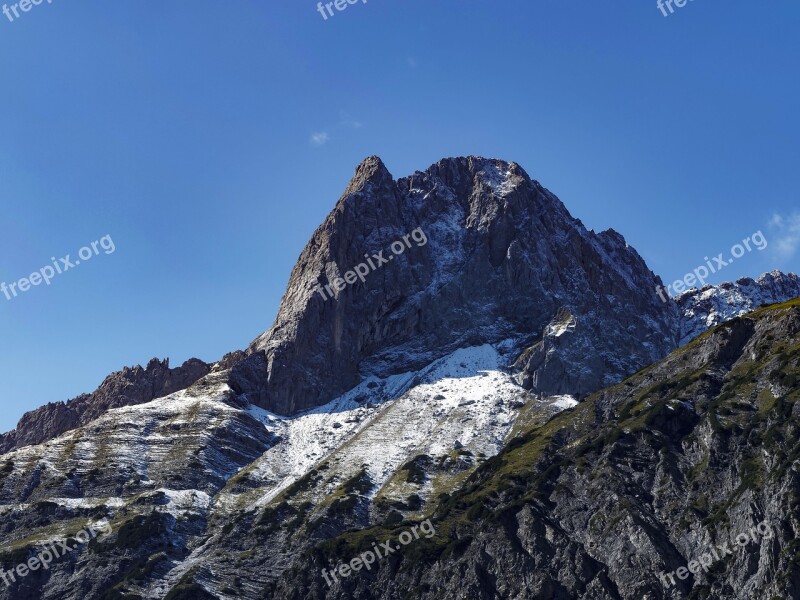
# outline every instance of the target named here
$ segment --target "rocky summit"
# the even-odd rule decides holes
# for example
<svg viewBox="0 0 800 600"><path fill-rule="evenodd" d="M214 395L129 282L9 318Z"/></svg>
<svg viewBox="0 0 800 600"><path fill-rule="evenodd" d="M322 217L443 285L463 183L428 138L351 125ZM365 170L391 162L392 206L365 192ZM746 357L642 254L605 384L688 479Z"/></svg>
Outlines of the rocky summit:
<svg viewBox="0 0 800 600"><path fill-rule="evenodd" d="M800 309L797 275L779 273L693 290L665 303L655 291L663 283L617 231L588 231L557 198L515 163L476 157L448 158L405 178L394 179L379 157L365 159L326 220L312 235L293 270L273 326L248 345L211 364L193 359L174 369L160 359L110 375L95 392L33 410L0 443L0 599L439 599L800 599L798 377Z"/></svg>
<svg viewBox="0 0 800 600"><path fill-rule="evenodd" d="M613 230L594 234L568 213L562 202L514 163L473 157L442 160L425 171L395 181L379 158L370 156L360 166L332 213L314 234L295 265L274 326L252 344L249 353L264 353L257 395L250 396L253 404L287 415L325 403L356 385L366 375L382 377L417 369L463 346L504 343L509 352L524 355L517 365L521 382L534 392L584 395L614 382L661 357L675 347L677 314L674 305L661 303L652 293L660 281L623 237ZM316 291L364 260L364 255L385 249L417 228L426 234L427 244L412 247L392 262L342 292L333 302ZM570 327L559 327L563 319L571 320Z"/></svg>

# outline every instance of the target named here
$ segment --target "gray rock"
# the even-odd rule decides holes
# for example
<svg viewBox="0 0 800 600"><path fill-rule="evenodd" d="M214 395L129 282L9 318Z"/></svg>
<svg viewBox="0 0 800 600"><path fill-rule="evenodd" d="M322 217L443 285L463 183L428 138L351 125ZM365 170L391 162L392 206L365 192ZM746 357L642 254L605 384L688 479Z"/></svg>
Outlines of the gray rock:
<svg viewBox="0 0 800 600"><path fill-rule="evenodd" d="M707 285L699 289L690 289L674 298L682 314L680 343L685 344L712 327L753 310L763 305L783 302L800 296L800 277L793 273L783 273L779 271L772 271L762 275L756 279L742 278L734 282L727 282L715 286Z"/></svg>
<svg viewBox="0 0 800 600"><path fill-rule="evenodd" d="M570 334L546 341L550 354L538 351L520 365L522 377L534 389L549 393L584 394L614 382L667 354L677 343L678 315L674 304L660 302L653 290L661 283L619 233L611 230L596 234L571 217L561 202L514 163L474 157L446 159L410 177L394 180L378 157L369 157L360 166L332 213L314 234L295 265L274 326L252 343L249 353L265 352L266 362L258 405L285 415L322 404L354 386L365 373L383 376L415 369L462 346L513 340L518 352L541 341L545 326L567 310L579 324ZM427 244L407 248L403 254L327 300L317 291L365 260L364 255L388 250L391 243L418 229L425 233Z"/></svg>
<svg viewBox="0 0 800 600"><path fill-rule="evenodd" d="M109 375L92 394L84 394L66 402L51 403L24 415L14 430L5 434L0 434L0 454L19 447L37 444L52 439L65 432L90 422L113 408L144 403L186 388L210 372L210 366L196 358L188 359L181 367L169 369L169 359L160 360L153 358L144 369L138 365Z"/></svg>

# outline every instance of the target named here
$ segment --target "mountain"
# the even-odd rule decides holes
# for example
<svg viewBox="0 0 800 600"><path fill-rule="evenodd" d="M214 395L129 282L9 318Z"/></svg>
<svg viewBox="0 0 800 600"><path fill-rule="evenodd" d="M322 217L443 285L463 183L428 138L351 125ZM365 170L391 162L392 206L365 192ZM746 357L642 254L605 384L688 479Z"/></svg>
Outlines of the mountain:
<svg viewBox="0 0 800 600"><path fill-rule="evenodd" d="M517 366L521 382L537 393L586 395L667 354L675 345L675 324L679 316L673 305L660 302L652 292L659 281L636 252L613 229L596 234L571 217L562 203L514 163L473 157L446 159L410 176L395 181L379 158L370 156L361 165L331 214L313 235L295 266L273 327L251 344L249 354L263 354L247 383L252 403L280 414L291 414L323 404L358 384L366 376L384 377L420 368L460 347L504 343L526 353ZM373 255L383 252L387 261L330 299L320 292ZM392 245L410 234L417 236L400 254L393 254ZM570 326L559 327L564 318Z"/></svg>
<svg viewBox="0 0 800 600"><path fill-rule="evenodd" d="M326 404L370 377L384 378L421 369L460 348L503 344L505 354L516 354L513 377L532 393L584 396L662 357L675 346L679 315L675 305L661 303L652 291L661 283L619 233L610 230L596 234L571 217L562 203L514 163L473 157L444 159L424 171L395 181L378 157L364 160L332 212L313 235L294 267L274 325L243 351L232 352L212 366L195 359L174 370L154 359L145 369L137 366L112 375L93 393L27 413L14 431L0 436L0 451L43 442L96 418L111 408L142 403L187 388L212 369L226 372L231 389L255 405L282 415L291 415ZM333 298L324 289L360 265L369 271Z"/></svg>
<svg viewBox="0 0 800 600"><path fill-rule="evenodd" d="M742 278L733 283L723 283L717 286L707 285L699 289L691 289L675 297L676 301L683 316L681 330L681 344L687 343L706 330L723 322L751 311L763 305L782 302L792 298L800 297L800 278L794 273L784 274L778 270L763 274L756 279Z"/></svg>
<svg viewBox="0 0 800 600"><path fill-rule="evenodd" d="M270 598L411 598L444 600L460 598L647 599L663 598L800 599L800 371L800 299L734 319L615 386L594 394L576 407L524 432L472 474L458 491L441 498L431 517L436 536L425 536L366 569L327 586L321 573L369 549L374 541L395 540L412 522L348 532L310 550L279 580ZM675 576L688 565L696 575Z"/></svg>
<svg viewBox="0 0 800 600"><path fill-rule="evenodd" d="M655 464L672 479L663 497L669 511L642 492L651 483L655 442L666 443L643 411L654 402L688 415L667 392L676 389L699 394L689 422L730 417L769 383L775 401L764 404L766 425L783 416L794 385L796 306L780 307L733 320L677 350L685 319L695 318L689 303L662 302L654 291L661 283L619 233L587 231L554 196L514 163L473 157L448 159L396 181L376 156L361 164L331 214L313 235L294 267L274 325L244 350L231 352L212 365L193 359L175 369L159 359L109 376L94 393L32 411L0 443L0 598L141 599L352 597L456 597L461 581L478 597L530 597L531 589L558 597L636 597L619 586L642 589L642 577L619 552L657 533L672 562L692 539L667 518L694 507L679 496L688 489L684 469L713 443L708 469L728 465L709 486L706 508L752 470L761 447L797 459L791 421L769 445L751 432L728 446L704 429L670 443L673 462ZM320 572L356 546L422 522L436 525L436 535L407 547L415 561L393 557L370 574L327 589ZM57 537L69 538L74 549L49 565L3 584L3 573L32 558ZM739 365L753 345L777 371L773 378L739 380ZM609 552L589 552L578 529L587 518L605 531ZM794 582L791 562L764 559L763 577L779 572ZM83 543L77 533L100 519L111 533ZM755 487L775 494L773 515L795 483L790 477L779 488ZM486 561L495 550L512 561L503 568ZM614 530L637 537L613 539Z"/></svg>

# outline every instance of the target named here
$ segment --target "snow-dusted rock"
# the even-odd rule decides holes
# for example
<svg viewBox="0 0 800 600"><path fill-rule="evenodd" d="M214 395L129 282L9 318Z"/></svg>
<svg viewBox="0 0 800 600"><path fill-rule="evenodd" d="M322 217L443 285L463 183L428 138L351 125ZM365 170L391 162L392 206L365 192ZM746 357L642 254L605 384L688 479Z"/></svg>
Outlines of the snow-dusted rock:
<svg viewBox="0 0 800 600"><path fill-rule="evenodd" d="M783 273L779 271L772 271L762 275L756 279L742 278L734 282L727 282L715 286L707 285L699 289L690 289L674 298L682 314L681 336L680 345L687 343L703 332L726 321L751 311L763 305L783 302L800 296L800 278L794 273Z"/></svg>

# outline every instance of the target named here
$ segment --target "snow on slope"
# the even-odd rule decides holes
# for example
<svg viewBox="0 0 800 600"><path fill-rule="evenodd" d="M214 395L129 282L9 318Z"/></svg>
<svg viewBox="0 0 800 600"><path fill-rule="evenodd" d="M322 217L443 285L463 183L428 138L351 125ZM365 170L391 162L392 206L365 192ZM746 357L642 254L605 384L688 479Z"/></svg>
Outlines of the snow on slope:
<svg viewBox="0 0 800 600"><path fill-rule="evenodd" d="M290 485L324 464L325 479L300 494L301 498L322 505L336 488L364 468L372 483L372 491L366 495L373 499L378 495L394 498L407 497L406 488L391 481L408 460L420 454L442 457L456 450L487 458L497 453L509 436L518 411L533 404L552 412L558 412L576 403L571 397L562 396L540 400L533 398L501 368L505 361L494 347L485 345L458 350L417 372L398 375L383 379L368 378L355 388L325 405L291 417L285 417L251 406L246 410L272 434L280 437L280 441L242 471L213 499L212 512L248 511L273 503ZM177 583L184 574L194 566L202 563L212 543L208 541L199 546L163 580L154 583L149 592L155 597ZM437 485L451 489L445 475L412 491L431 497ZM244 476L249 485L239 487L236 483Z"/></svg>
<svg viewBox="0 0 800 600"><path fill-rule="evenodd" d="M573 402L569 397L535 400L501 367L505 361L494 347L486 345L458 350L419 371L380 379L369 377L358 386L325 405L288 418L251 406L244 411L232 403L229 386L212 381L200 389L191 388L144 404L113 409L90 424L41 445L21 448L6 455L15 472L3 485L27 489L26 476L41 480L30 497L18 496L19 504L45 499L74 508L101 504L117 509L136 494L164 493L170 510L196 510L253 507L266 505L285 489L325 460L331 466L327 492L364 466L377 493L407 460L421 454L440 458L460 447L476 456L488 457L497 453L507 438L520 407L533 402L561 411ZM84 479L96 473L105 484L94 486L91 498L63 478L69 471ZM256 484L243 491L234 485L241 476ZM257 440L251 448L241 449L238 439ZM179 482L170 477L178 471L183 477Z"/></svg>
<svg viewBox="0 0 800 600"><path fill-rule="evenodd" d="M313 483L305 498L321 506L342 483L363 469L371 482L370 499L405 499L412 492L426 498L435 497L438 488L452 490L482 461L496 454L510 436L518 415L541 409L555 413L576 403L571 397L536 398L519 386L504 368L507 354L503 345L462 348L418 371L380 379L372 377L328 404L288 418L242 403L221 379L207 378L203 384L144 404L113 409L91 423L44 444L17 449L5 456L13 467L10 475L0 482L8 498L16 495L17 503L0 507L0 516L13 520L36 502L46 500L72 510L106 507L111 517L138 511L141 504L180 518L193 514L212 519L232 511L262 507L274 501L286 488L326 462L325 477ZM211 539L198 539L198 546L164 578L150 583L146 597L160 597L195 565L205 560ZM432 474L428 480L411 489L405 479L402 466L421 454L456 467ZM73 473L91 486L74 485L66 474ZM238 486L245 477L250 485Z"/></svg>
<svg viewBox="0 0 800 600"><path fill-rule="evenodd" d="M363 468L373 484L372 496L378 493L405 462L417 455L444 457L457 448L477 456L488 457L497 453L505 442L520 406L532 401L560 410L571 406L569 396L537 402L502 369L503 360L494 347L485 345L458 350L420 371L382 379L370 378L349 392L325 405L293 417L282 417L251 406L249 412L282 440L246 469L246 476L259 487L241 493L229 486L218 498L218 506L252 509L269 504L285 489L315 467L325 463L327 480L308 495L307 499L319 501Z"/></svg>
<svg viewBox="0 0 800 600"><path fill-rule="evenodd" d="M329 478L325 492L330 493L339 484L364 468L372 483L374 496L406 461L418 455L441 457L458 448L468 449L474 454L494 455L498 452L513 421L515 410L512 404L525 395L525 391L516 384L508 374L499 371L499 357L493 347L487 346L459 350L435 363L420 375L420 383L386 407L349 441L326 460L336 477Z"/></svg>
<svg viewBox="0 0 800 600"><path fill-rule="evenodd" d="M4 496L18 500L14 505L46 499L69 507L78 507L102 504L117 509L125 498L162 491L174 507L201 507L232 476L258 456L273 442L260 424L249 415L228 402L230 391L225 383L212 383L199 390L185 390L144 404L112 409L88 425L68 432L44 444L20 448L3 456L8 465L14 465L10 475L2 480ZM253 440L247 447L239 447L242 439ZM181 496L185 491L195 496Z"/></svg>
<svg viewBox="0 0 800 600"><path fill-rule="evenodd" d="M307 473L315 464L335 450L356 431L380 412L383 403L400 395L409 386L414 374L401 374L383 380L369 378L352 390L324 405L295 416L283 417L251 405L248 412L262 422L270 432L280 437L281 441L263 454L260 458L247 468L246 473L249 478L258 482L265 494L255 502L255 506L267 503L292 483ZM232 497L222 494L219 501L223 506L232 501Z"/></svg>

